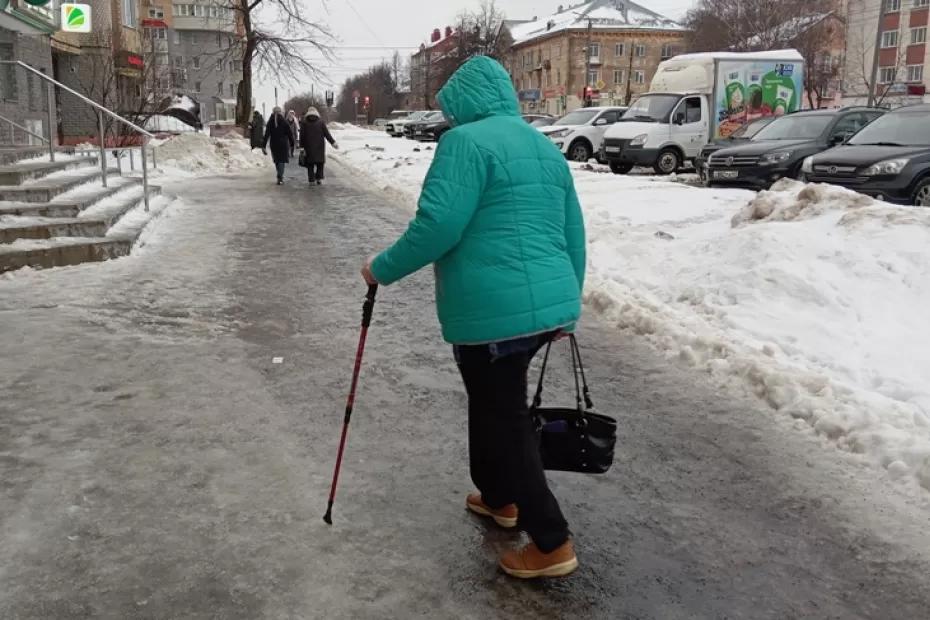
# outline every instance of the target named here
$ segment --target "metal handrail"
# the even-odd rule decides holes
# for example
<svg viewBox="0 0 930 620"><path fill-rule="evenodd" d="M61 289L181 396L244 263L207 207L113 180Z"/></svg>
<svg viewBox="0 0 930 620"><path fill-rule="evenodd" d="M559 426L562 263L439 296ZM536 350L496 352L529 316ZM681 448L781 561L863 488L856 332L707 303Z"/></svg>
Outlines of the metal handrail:
<svg viewBox="0 0 930 620"><path fill-rule="evenodd" d="M10 126L20 130L31 136L40 140L46 143L51 142L48 138L36 133L25 127L1 115L0 116L0 121L8 123Z"/></svg>
<svg viewBox="0 0 930 620"><path fill-rule="evenodd" d="M105 188L107 185L107 167L104 122L104 115L108 116L115 121L124 125L144 136L141 150L143 185L143 198L146 211L149 211L148 174L146 149L149 139L156 137L152 133L74 90L22 61L10 61L0 60L0 65L10 65L19 66L48 83L49 133L49 143L50 159L54 162L54 142L52 138L52 124L54 105L54 88L57 87L71 94L97 111L102 182Z"/></svg>

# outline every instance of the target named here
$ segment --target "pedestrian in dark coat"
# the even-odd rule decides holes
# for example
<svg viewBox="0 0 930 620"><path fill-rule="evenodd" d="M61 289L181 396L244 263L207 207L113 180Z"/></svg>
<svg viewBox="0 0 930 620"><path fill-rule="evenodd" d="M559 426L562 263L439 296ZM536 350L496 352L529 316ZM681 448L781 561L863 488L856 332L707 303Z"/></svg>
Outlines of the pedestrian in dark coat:
<svg viewBox="0 0 930 620"><path fill-rule="evenodd" d="M338 146L316 108L311 107L308 111L301 126L300 131L301 146L304 150L309 182L313 184L321 185L324 177L324 169L326 158L326 144L327 140L337 150Z"/></svg>
<svg viewBox="0 0 930 620"><path fill-rule="evenodd" d="M251 149L262 148L265 123L263 117L258 111L254 111L252 120L249 124L250 138L250 145Z"/></svg>
<svg viewBox="0 0 930 620"><path fill-rule="evenodd" d="M290 127L280 107L275 107L266 127L263 143L263 152L267 153L267 147L270 141L272 154L276 168L278 184L283 184L285 166L289 161L289 157L294 144L294 137Z"/></svg>

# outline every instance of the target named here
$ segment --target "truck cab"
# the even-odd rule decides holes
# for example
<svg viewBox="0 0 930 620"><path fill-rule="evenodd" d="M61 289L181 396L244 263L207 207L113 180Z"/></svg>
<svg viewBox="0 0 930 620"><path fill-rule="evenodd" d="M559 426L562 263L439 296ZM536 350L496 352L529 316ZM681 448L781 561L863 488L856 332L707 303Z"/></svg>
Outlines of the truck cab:
<svg viewBox="0 0 930 620"><path fill-rule="evenodd" d="M667 175L677 171L685 161L695 159L710 139L710 106L707 96L699 93L650 93L639 98L624 115L622 121L609 128L604 137L602 157L607 162L614 173L626 174L636 166L653 167L657 174Z"/></svg>

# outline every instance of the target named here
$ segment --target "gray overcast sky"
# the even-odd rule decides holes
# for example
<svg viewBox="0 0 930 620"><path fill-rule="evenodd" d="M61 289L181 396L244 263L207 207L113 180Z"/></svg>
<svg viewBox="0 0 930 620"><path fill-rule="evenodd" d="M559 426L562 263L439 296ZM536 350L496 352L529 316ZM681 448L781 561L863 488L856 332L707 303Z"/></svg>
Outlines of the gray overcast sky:
<svg viewBox="0 0 930 620"><path fill-rule="evenodd" d="M333 65L320 64L331 84L318 83L314 85L317 92L329 88L338 92L340 84L348 77L362 72L372 65L392 56L395 45L408 47L398 51L407 56L422 42L427 40L431 30L453 24L455 16L464 9L476 9L481 0L460 0L455 2L431 0L330 0L324 5L320 0L305 0L305 4L311 12L311 19L327 24L337 39L335 46L338 58ZM576 4L581 0L497 0L497 4L508 18L519 19L547 15L554 12L559 4ZM639 4L674 19L681 18L695 0L642 0ZM263 81L257 88L256 96L258 109L265 103L269 112L274 102L274 84ZM310 79L297 84L279 84L279 99L281 103L291 94L310 90ZM349 46L383 46L383 49L350 49Z"/></svg>

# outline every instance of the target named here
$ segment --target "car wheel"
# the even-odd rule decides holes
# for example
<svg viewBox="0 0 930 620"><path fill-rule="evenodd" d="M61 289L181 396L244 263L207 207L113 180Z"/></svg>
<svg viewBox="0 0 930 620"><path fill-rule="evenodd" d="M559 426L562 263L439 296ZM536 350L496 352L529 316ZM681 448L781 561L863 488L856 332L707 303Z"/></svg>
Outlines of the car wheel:
<svg viewBox="0 0 930 620"><path fill-rule="evenodd" d="M593 153L590 145L584 140L577 140L570 145L569 152L569 158L573 161L582 163L586 163L591 158Z"/></svg>
<svg viewBox="0 0 930 620"><path fill-rule="evenodd" d="M681 159L677 151L673 149L664 149L659 155L654 166L656 173L660 175L669 175L677 171L681 164Z"/></svg>
<svg viewBox="0 0 930 620"><path fill-rule="evenodd" d="M915 191L913 200L914 206L923 207L930 207L930 178L928 178L919 183Z"/></svg>
<svg viewBox="0 0 930 620"><path fill-rule="evenodd" d="M633 164L610 163L610 169L612 173L620 175L625 175L632 171L633 167Z"/></svg>

